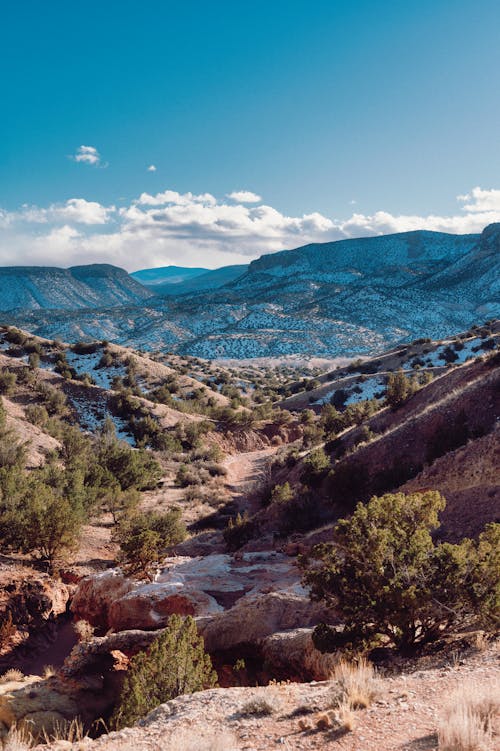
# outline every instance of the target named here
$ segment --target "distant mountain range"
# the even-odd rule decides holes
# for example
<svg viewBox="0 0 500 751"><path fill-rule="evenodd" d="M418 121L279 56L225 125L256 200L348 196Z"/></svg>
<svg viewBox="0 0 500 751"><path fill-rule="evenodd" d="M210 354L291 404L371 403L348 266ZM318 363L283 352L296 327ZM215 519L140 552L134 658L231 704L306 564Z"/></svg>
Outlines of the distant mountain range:
<svg viewBox="0 0 500 751"><path fill-rule="evenodd" d="M208 272L209 270L205 268L191 268L169 265L171 266L145 269L130 273L132 277L145 286L150 287L154 289L162 285L176 285L199 276Z"/></svg>
<svg viewBox="0 0 500 751"><path fill-rule="evenodd" d="M216 289L242 276L248 270L248 265L232 265L213 270L172 266L154 269L148 269L132 273L131 276L144 285L156 295L180 295L200 291Z"/></svg>
<svg viewBox="0 0 500 751"><path fill-rule="evenodd" d="M0 311L50 309L54 308L72 310L86 308L98 308L142 303L152 296L151 292L140 284L122 269L108 264L97 264L72 267L67 269L52 267L0 267Z"/></svg>
<svg viewBox="0 0 500 751"><path fill-rule="evenodd" d="M331 357L374 353L396 343L423 336L438 338L500 315L500 224L491 224L480 234L458 235L420 231L310 245L262 256L247 267L231 267L200 273L172 284L161 281L147 289L115 267L78 267L78 271L43 270L71 274L79 283L82 277L95 296L84 311L82 299L74 295L64 311L33 308L65 307L61 302L67 293L53 275L54 304L44 306L39 281L32 269L16 269L16 288L9 293L7 307L4 302L4 286L0 286L0 309L17 309L15 314L1 314L1 322L14 323L43 336L71 341L84 337L104 338L141 349L171 350L208 358L237 358L279 356L297 354ZM92 274L83 269L109 269L110 284L114 292L105 303L96 302L105 298L106 274L96 275L95 289ZM34 288L35 306L25 291ZM165 287L180 292L165 295ZM152 297L151 289L164 293ZM119 303L118 286L124 299Z"/></svg>

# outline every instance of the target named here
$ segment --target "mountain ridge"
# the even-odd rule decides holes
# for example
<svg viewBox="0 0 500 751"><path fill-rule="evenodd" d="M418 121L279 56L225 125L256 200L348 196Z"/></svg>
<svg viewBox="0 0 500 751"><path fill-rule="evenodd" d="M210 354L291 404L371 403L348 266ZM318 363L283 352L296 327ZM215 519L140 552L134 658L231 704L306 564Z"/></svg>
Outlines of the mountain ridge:
<svg viewBox="0 0 500 751"><path fill-rule="evenodd" d="M132 303L139 304L151 296L151 292L120 268L109 264L92 264L65 268L43 266L26 266L0 267L0 311L48 309L63 309L72 310L86 308L114 307Z"/></svg>
<svg viewBox="0 0 500 751"><path fill-rule="evenodd" d="M91 304L84 310L78 303L66 315L49 310L16 310L3 319L49 338L57 334L70 341L80 338L105 338L120 344L147 350L175 351L208 359L227 358L239 359L296 355L331 357L373 354L391 346L422 336L442 338L454 330L464 330L472 325L500 315L500 224L492 224L480 234L456 235L418 230L412 232L308 245L292 250L268 254L251 262L245 273L215 289L197 290L187 294L160 297L141 287L141 301L129 300L120 307Z"/></svg>

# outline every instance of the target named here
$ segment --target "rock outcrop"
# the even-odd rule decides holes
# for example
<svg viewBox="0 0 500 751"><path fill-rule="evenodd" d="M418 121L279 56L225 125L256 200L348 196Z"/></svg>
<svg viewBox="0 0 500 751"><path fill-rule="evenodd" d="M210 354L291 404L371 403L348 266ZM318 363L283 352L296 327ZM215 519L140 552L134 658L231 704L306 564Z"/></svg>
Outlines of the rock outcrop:
<svg viewBox="0 0 500 751"><path fill-rule="evenodd" d="M130 629L156 630L166 625L169 615L175 613L192 615L198 619L200 631L204 634L209 651L227 649L239 643L253 643L277 631L313 625L326 616L324 609L310 602L307 590L300 584L300 573L289 557L273 551L258 553L245 553L238 558L220 554L195 558L181 557L166 559L161 570L152 583L136 582L126 577L117 569L86 578L79 584L72 603L72 610L77 617L85 619L98 627L120 631Z"/></svg>

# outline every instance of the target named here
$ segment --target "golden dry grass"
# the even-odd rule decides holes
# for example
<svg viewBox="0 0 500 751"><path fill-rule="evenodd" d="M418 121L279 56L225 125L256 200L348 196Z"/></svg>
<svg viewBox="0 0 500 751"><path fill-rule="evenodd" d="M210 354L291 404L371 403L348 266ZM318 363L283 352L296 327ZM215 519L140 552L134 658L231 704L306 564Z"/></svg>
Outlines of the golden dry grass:
<svg viewBox="0 0 500 751"><path fill-rule="evenodd" d="M493 748L494 724L500 713L500 686L494 685L478 688L473 685L465 684L453 694L444 709L438 724L438 733L439 751L489 751Z"/></svg>
<svg viewBox="0 0 500 751"><path fill-rule="evenodd" d="M344 700L337 709L335 716L339 729L345 732L352 732L355 725L355 716L351 706L349 700Z"/></svg>
<svg viewBox="0 0 500 751"><path fill-rule="evenodd" d="M340 683L344 695L344 699L348 704L351 709L360 709L369 707L379 690L379 680L371 663L361 657L357 662L349 662L345 660L341 660L335 667L333 672L332 679Z"/></svg>
<svg viewBox="0 0 500 751"><path fill-rule="evenodd" d="M32 747L33 744L31 736L25 730L19 729L18 730L14 725L9 731L7 735L3 740L2 751L29 751Z"/></svg>
<svg viewBox="0 0 500 751"><path fill-rule="evenodd" d="M17 669L10 669L0 676L0 684L16 681L22 681L24 677L23 673Z"/></svg>

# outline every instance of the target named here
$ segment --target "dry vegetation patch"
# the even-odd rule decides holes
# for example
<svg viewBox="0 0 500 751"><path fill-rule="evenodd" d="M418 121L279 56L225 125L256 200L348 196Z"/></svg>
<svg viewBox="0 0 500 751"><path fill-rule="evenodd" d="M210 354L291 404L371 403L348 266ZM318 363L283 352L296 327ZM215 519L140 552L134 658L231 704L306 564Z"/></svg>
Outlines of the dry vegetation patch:
<svg viewBox="0 0 500 751"><path fill-rule="evenodd" d="M500 684L478 687L471 684L462 684L453 694L444 709L438 723L438 733L439 751L489 751L493 748L494 738L498 731L497 725L500 712Z"/></svg>

